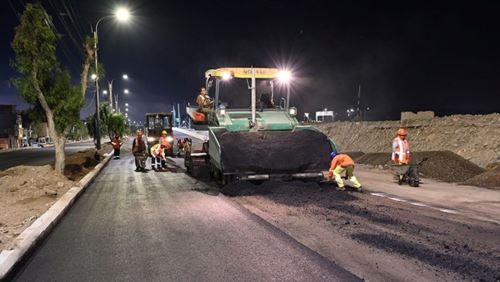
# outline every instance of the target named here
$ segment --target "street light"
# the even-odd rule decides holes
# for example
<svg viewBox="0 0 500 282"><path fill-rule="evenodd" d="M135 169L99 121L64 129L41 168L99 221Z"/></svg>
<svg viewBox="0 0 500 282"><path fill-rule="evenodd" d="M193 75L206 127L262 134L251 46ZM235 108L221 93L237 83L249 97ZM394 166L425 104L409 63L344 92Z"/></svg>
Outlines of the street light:
<svg viewBox="0 0 500 282"><path fill-rule="evenodd" d="M124 94L129 94L129 90L128 89L124 89Z"/></svg>
<svg viewBox="0 0 500 282"><path fill-rule="evenodd" d="M130 105L127 103L125 103L125 106L128 107Z"/></svg>
<svg viewBox="0 0 500 282"><path fill-rule="evenodd" d="M129 78L127 74L123 74L122 77L124 80L128 80L128 78Z"/></svg>
<svg viewBox="0 0 500 282"><path fill-rule="evenodd" d="M97 76L96 74L92 74L91 77L92 80L96 80Z"/></svg>
<svg viewBox="0 0 500 282"><path fill-rule="evenodd" d="M108 15L100 18L97 22L93 31L94 39L94 46L95 68L95 75L92 76L95 81L96 87L96 131L95 129L96 135L96 149L99 150L101 149L100 122L100 114L99 91L99 85L98 62L98 54L97 50L98 50L97 46L98 42L98 27L101 21L114 17L120 22L124 22L130 20L130 13L127 8L122 7L118 7L113 15Z"/></svg>
<svg viewBox="0 0 500 282"><path fill-rule="evenodd" d="M108 94L108 91L107 90L103 90L102 92L104 95Z"/></svg>

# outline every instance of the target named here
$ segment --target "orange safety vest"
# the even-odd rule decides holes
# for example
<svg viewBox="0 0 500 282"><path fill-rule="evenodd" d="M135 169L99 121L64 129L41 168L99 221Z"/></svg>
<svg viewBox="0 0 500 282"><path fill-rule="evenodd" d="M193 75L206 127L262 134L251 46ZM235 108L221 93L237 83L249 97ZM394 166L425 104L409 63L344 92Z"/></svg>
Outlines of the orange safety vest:
<svg viewBox="0 0 500 282"><path fill-rule="evenodd" d="M392 147L392 158L391 156L392 161L396 164L408 164L410 160L409 142L405 139L406 140L402 140L399 136L393 140Z"/></svg>

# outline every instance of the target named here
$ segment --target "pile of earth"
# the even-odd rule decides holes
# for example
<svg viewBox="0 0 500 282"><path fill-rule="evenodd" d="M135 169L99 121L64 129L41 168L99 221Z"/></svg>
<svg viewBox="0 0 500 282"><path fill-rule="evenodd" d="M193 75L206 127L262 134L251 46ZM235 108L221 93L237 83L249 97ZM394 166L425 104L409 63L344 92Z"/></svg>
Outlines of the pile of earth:
<svg viewBox="0 0 500 282"><path fill-rule="evenodd" d="M261 173L272 172L276 173L283 172L292 172L312 170L326 170L329 166L329 156L331 149L328 138L323 133L309 130L302 131L289 132L281 131L249 132L225 132L217 135L222 150L222 161L224 165L225 171L235 172L238 171L249 171Z"/></svg>
<svg viewBox="0 0 500 282"><path fill-rule="evenodd" d="M12 240L16 237L68 190L76 184L63 176L55 173L51 165L44 166L17 166L0 172L0 249L8 249L12 247Z"/></svg>
<svg viewBox="0 0 500 282"><path fill-rule="evenodd" d="M420 163L419 171L422 176L452 183L463 182L468 180L485 172L484 169L473 163L450 151L429 151L425 152L412 152L412 163ZM355 158L356 163L377 166L382 166L386 168L391 166L390 153L368 153Z"/></svg>
<svg viewBox="0 0 500 282"><path fill-rule="evenodd" d="M464 182L464 184L489 188L496 189L500 189L500 161L499 163L495 163L491 164L486 167L486 171L482 173L471 178Z"/></svg>
<svg viewBox="0 0 500 282"><path fill-rule="evenodd" d="M102 145L102 149L97 152L96 148L91 148L77 152L66 157L64 175L69 179L73 181L78 181L82 178L100 162L96 158L96 153L98 153L98 158L103 159L105 154L109 153L112 149L112 145L107 143Z"/></svg>

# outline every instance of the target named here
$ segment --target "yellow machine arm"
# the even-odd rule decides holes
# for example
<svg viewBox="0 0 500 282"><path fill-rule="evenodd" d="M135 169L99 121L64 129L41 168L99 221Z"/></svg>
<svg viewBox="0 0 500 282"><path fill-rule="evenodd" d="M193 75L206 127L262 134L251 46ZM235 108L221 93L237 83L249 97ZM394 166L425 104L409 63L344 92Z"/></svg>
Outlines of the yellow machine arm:
<svg viewBox="0 0 500 282"><path fill-rule="evenodd" d="M274 79L279 77L280 70L273 68L255 68L231 67L223 68L213 69L206 71L205 76L206 78L211 77L220 77L229 76L235 78L239 78L248 79L252 78L252 70L255 70L255 79Z"/></svg>

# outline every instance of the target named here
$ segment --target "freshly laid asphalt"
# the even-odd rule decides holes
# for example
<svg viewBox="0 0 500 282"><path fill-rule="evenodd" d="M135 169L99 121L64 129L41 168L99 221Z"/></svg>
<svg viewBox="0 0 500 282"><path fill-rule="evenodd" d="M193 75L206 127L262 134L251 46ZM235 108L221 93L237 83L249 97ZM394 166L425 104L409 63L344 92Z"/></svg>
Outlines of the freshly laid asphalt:
<svg viewBox="0 0 500 282"><path fill-rule="evenodd" d="M50 147L46 148L33 148L17 150L6 152L0 152L0 170L4 170L14 166L23 165L31 165L38 166L50 164L54 163L54 147ZM94 147L93 142L83 142L81 143L77 143L67 144L65 150L67 154L73 153L90 148Z"/></svg>
<svg viewBox="0 0 500 282"><path fill-rule="evenodd" d="M191 178L179 167L177 171L140 173L134 171L134 159L129 155L119 160L112 160L24 265L19 268L14 280L19 281L219 281L313 281L360 280L355 276L297 242L268 223L251 214L223 196L205 191L214 191L208 184Z"/></svg>

